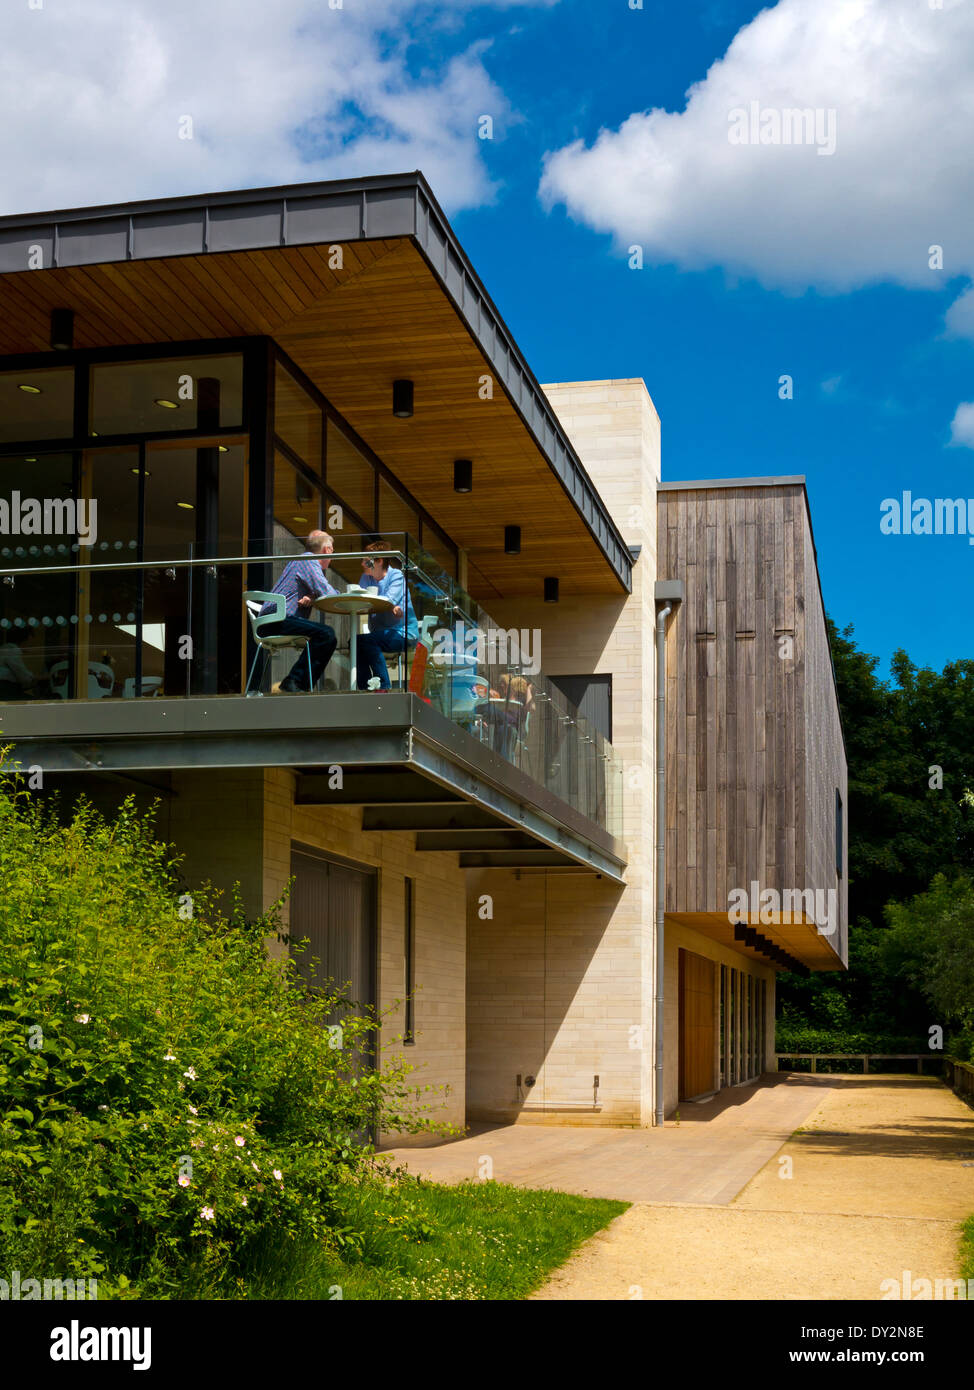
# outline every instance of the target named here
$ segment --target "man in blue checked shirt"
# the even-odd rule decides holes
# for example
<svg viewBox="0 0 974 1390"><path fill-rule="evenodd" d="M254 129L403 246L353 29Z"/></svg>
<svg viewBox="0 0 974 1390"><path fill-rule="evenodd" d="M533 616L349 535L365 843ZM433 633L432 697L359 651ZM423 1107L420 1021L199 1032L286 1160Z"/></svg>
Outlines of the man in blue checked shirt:
<svg viewBox="0 0 974 1390"><path fill-rule="evenodd" d="M261 635L295 635L305 637L309 640L312 689L316 685L337 646L336 633L331 626L312 620L308 617L314 599L337 593L324 577L334 549L333 540L328 533L317 529L308 535L306 553L287 564L272 592L284 596L286 602L285 619L261 626ZM273 689L273 693L308 693L308 660L302 651L287 676ZM273 611L268 603L261 612Z"/></svg>
<svg viewBox="0 0 974 1390"><path fill-rule="evenodd" d="M416 645L419 626L409 596L405 576L402 570L390 567L388 558L363 558L362 588L377 587L378 594L387 598L394 604L393 610L371 613L369 619L369 632L361 634L357 640L357 685L360 690L368 689L369 678L379 677L379 691L389 691L390 681L384 653L400 653ZM366 546L367 551L389 550L389 546L380 538Z"/></svg>

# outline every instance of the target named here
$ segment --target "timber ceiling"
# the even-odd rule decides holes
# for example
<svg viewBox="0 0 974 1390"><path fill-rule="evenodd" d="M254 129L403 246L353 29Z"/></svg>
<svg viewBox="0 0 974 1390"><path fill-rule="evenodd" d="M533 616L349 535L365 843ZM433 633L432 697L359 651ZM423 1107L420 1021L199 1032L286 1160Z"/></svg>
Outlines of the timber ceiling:
<svg viewBox="0 0 974 1390"><path fill-rule="evenodd" d="M268 334L287 352L454 540L470 554L470 590L489 607L492 597L539 597L545 575L559 576L561 595L618 594L622 587L606 557L497 379L492 399L482 399L481 378L493 375L488 361L451 304L412 238L399 237L344 243L344 269L330 270L327 245L301 245L13 272L0 276L0 354L48 351L49 311L56 307L75 309L75 347L82 348ZM391 382L401 376L415 382L415 414L410 420L395 419L391 410ZM452 462L458 456L474 462L474 491L466 496L452 491ZM522 554L505 556L502 529L509 523L522 526Z"/></svg>

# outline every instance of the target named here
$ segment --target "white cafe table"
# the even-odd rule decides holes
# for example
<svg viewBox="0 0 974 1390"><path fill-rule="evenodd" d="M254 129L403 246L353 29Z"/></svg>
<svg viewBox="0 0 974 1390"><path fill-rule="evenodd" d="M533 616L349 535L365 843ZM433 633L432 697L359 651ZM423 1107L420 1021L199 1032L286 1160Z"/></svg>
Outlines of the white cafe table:
<svg viewBox="0 0 974 1390"><path fill-rule="evenodd" d="M395 606L393 601L371 589L358 586L349 586L344 592L324 596L314 601L312 605L316 610L329 613L350 615L352 619L350 641L350 688L354 691L357 687L357 640L362 620L369 614L375 612L391 613Z"/></svg>

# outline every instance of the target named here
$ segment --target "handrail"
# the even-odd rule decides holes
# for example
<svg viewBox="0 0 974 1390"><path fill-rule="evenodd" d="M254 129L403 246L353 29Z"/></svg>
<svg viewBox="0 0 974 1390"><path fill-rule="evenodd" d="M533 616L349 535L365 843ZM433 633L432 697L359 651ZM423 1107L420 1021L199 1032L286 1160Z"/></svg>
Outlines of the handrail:
<svg viewBox="0 0 974 1390"><path fill-rule="evenodd" d="M250 556L219 556L206 558L144 561L127 561L111 563L0 568L0 579L11 576L45 575L96 571L204 567L223 565L277 562L306 558L323 558L314 552L302 552L288 555ZM432 583L437 583L401 551L395 550L383 551L371 550L358 552L328 552L328 558L336 560L370 558L399 558L412 569L422 574Z"/></svg>

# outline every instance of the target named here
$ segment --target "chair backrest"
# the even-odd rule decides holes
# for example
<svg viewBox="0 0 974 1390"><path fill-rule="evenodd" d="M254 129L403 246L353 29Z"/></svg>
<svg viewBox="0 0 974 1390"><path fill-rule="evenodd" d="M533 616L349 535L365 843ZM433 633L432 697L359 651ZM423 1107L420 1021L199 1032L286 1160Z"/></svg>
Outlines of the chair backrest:
<svg viewBox="0 0 974 1390"><path fill-rule="evenodd" d="M265 591L245 591L243 595L246 610L250 621L252 633L255 641L260 642L260 628L266 624L283 620L286 615L286 601L283 595ZM274 604L274 611L261 616L261 610L268 603Z"/></svg>
<svg viewBox="0 0 974 1390"><path fill-rule="evenodd" d="M87 698L92 699L103 698L111 695L114 687L114 670L107 664L89 661L87 665ZM69 699L69 661L60 661L52 665L48 673L51 690L58 698Z"/></svg>
<svg viewBox="0 0 974 1390"><path fill-rule="evenodd" d="M142 697L158 695L164 679L160 676L142 675L141 680L141 693ZM128 699L136 697L136 677L125 678L123 689L123 696Z"/></svg>
<svg viewBox="0 0 974 1390"><path fill-rule="evenodd" d="M69 664L67 660L57 662L50 667L48 674L51 691L59 698L68 698L68 676Z"/></svg>
<svg viewBox="0 0 974 1390"><path fill-rule="evenodd" d="M104 698L112 695L115 681L115 674L112 667L104 663L88 661L88 699Z"/></svg>

